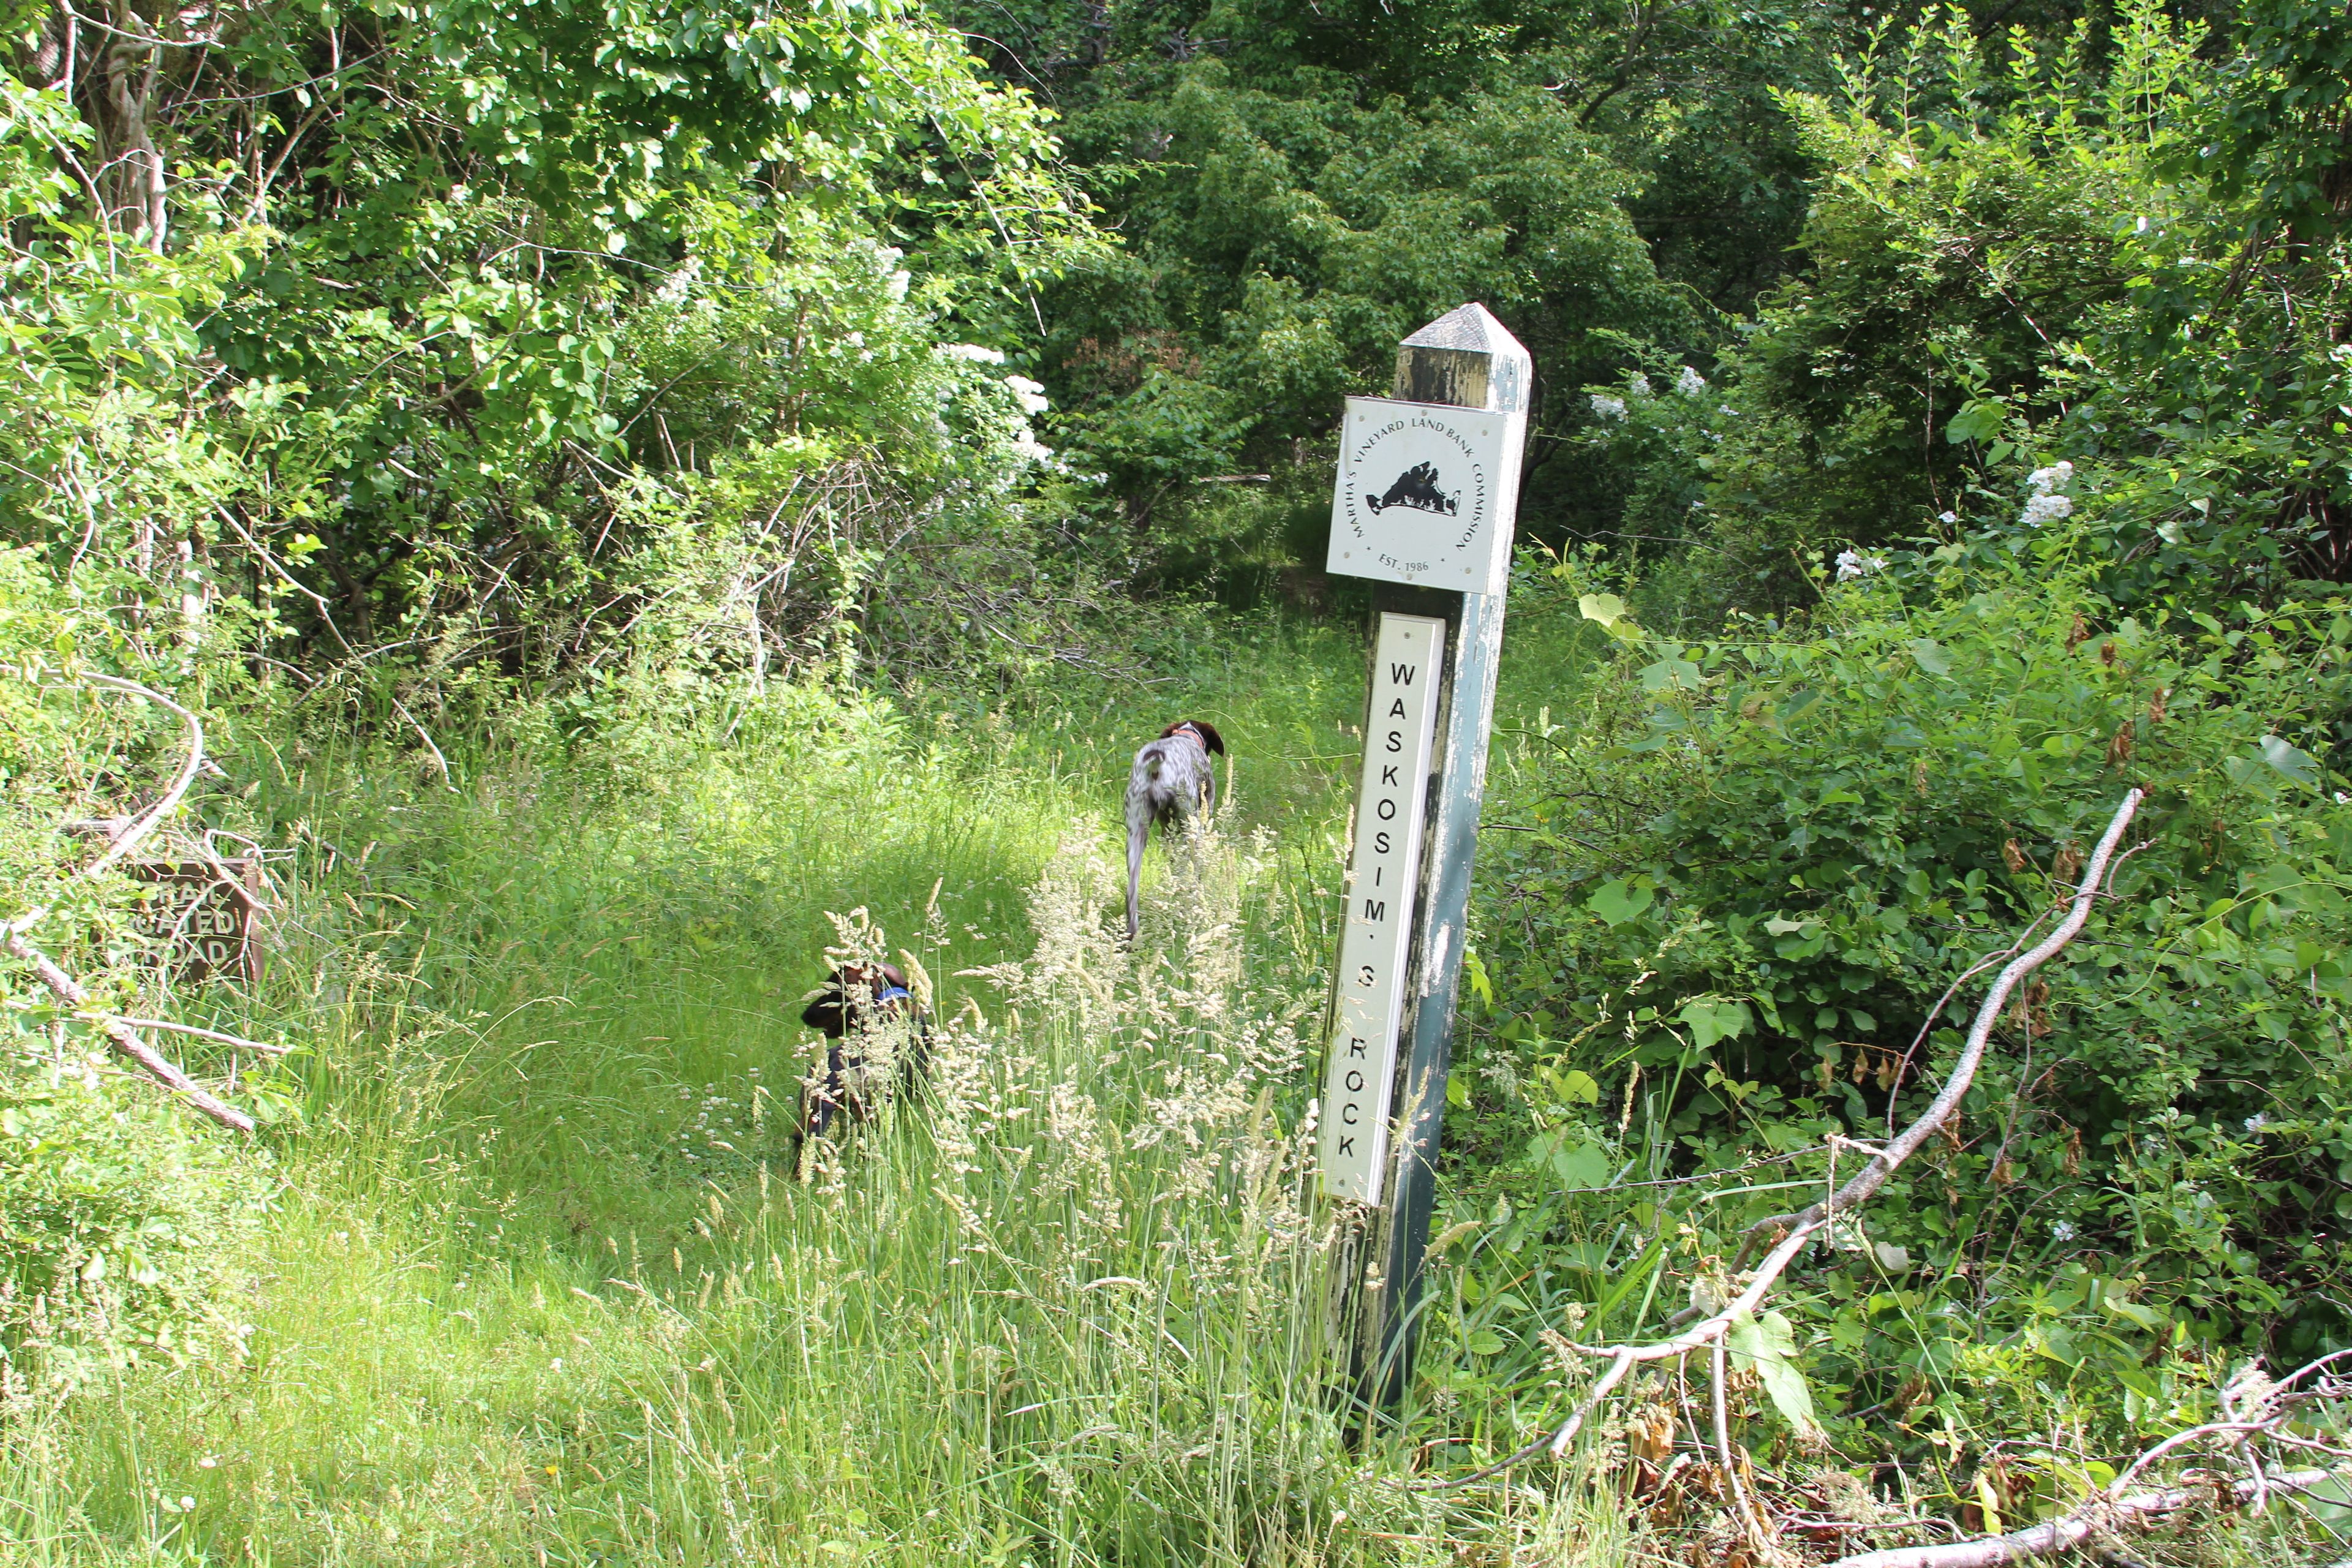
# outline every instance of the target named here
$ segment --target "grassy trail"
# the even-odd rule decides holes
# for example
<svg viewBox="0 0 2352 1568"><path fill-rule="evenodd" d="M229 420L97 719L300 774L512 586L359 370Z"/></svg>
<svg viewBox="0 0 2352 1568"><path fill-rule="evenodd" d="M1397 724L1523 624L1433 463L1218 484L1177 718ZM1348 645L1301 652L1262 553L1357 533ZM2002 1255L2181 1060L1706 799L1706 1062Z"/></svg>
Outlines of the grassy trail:
<svg viewBox="0 0 2352 1568"><path fill-rule="evenodd" d="M723 747L617 733L562 768L483 756L454 794L375 784L355 758L293 760L284 788L315 845L285 954L240 1025L304 1037L302 1124L270 1140L285 1186L278 1212L238 1245L242 1285L210 1335L24 1420L0 1463L0 1562L355 1563L995 1562L1008 1563L1452 1561L1445 1540L1523 1541L1549 1526L1531 1502L1466 1519L1376 1482L1392 1456L1343 1453L1315 1393L1316 1237L1297 1123L1313 1054L1298 1027L1318 1005L1361 672L1351 634L1245 628L1163 690L1060 686L1017 718L942 709L922 722L787 697L744 719ZM868 1133L805 1186L787 1180L787 1122L805 1041L793 1016L841 914L857 909L929 974L948 1029L934 1114ZM1159 880L1143 949L1130 961L1101 935L1119 879L1101 851L1129 749L1178 710L1213 718L1236 742L1234 805L1192 884ZM1550 698L1574 629L1522 636L1509 709Z"/></svg>

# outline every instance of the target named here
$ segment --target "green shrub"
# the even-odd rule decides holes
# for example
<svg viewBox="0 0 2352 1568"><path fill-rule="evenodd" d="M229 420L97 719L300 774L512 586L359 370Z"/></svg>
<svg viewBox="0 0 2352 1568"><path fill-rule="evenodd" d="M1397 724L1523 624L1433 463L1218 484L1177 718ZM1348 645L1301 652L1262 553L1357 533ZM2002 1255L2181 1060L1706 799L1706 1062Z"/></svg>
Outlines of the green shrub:
<svg viewBox="0 0 2352 1568"><path fill-rule="evenodd" d="M31 1031L13 1027L0 1041L0 1378L72 1384L97 1364L180 1355L206 1322L217 1321L237 1240L259 1217L274 1187L265 1163L200 1125L152 1084L124 1075L102 1042L82 1034L58 1052Z"/></svg>
<svg viewBox="0 0 2352 1568"><path fill-rule="evenodd" d="M1705 606L1782 606L1805 600L1804 568L1845 546L2030 531L2020 493L2036 464L2072 462L2074 497L2098 497L2101 592L2120 602L2293 596L2299 580L2345 581L2352 570L2342 521L2352 500L2343 417L2352 362L2335 340L2352 283L2352 250L2339 219L2319 220L2296 163L2334 155L2321 107L2342 90L2340 21L2324 7L2267 6L2239 40L2262 57L2215 71L2206 27L2126 5L2103 49L2082 23L2060 41L1982 37L1956 11L1885 37L1847 68L1840 93L1783 96L1808 152L1824 170L1805 221L1806 269L1765 298L1703 406L1641 405L1586 423L1584 447L1632 497L1625 531L1698 539L1673 584ZM1701 507L1661 520L1646 500L1686 495Z"/></svg>
<svg viewBox="0 0 2352 1568"><path fill-rule="evenodd" d="M2077 1379L2134 1391L2096 1418L2161 1426L2183 1401L2164 1360L2270 1349L2293 1358L2347 1336L2338 1228L2352 1213L2352 1072L2344 1036L2352 811L2326 795L2328 725L2344 706L2352 619L2329 603L2189 617L2119 616L2066 560L2082 540L2053 529L2039 551L1959 564L1916 557L1821 590L1821 605L1786 633L1742 617L1705 644L1632 639L1580 725L1522 749L1492 815L1525 830L1489 839L1481 956L1495 1003L1469 1069L1479 1110L1459 1215L1504 1197L1556 1290L1592 1302L1642 1246L1590 1247L1616 1220L1702 1268L1748 1220L1818 1194L1825 1138L1876 1139L1919 1110L1941 1081L1980 988L1925 1027L1939 995L2050 910L2127 788L2147 791L2128 857L2083 938L2043 971L2003 1026L1954 1135L1904 1170L1805 1287L1817 1375L1861 1406L1909 1406L1982 1379L1963 1418L1999 1425ZM1675 1188L1566 1199L1560 1190L1741 1167L1759 1158L1788 1164L1694 1201Z"/></svg>
<svg viewBox="0 0 2352 1568"><path fill-rule="evenodd" d="M237 1235L255 1219L271 1187L266 1162L196 1123L145 1076L126 1071L92 1024L62 1006L23 961L0 952L0 1384L21 1389L37 1377L74 1381L93 1363L177 1352L207 1314ZM146 946L123 920L128 887L74 879L84 846L62 831L67 819L105 815L148 797L182 755L180 723L116 699L100 700L61 678L89 657L134 651L75 592L54 584L24 551L0 551L0 884L10 890L0 922L13 922L37 903L53 910L28 932L110 1007L154 990Z"/></svg>

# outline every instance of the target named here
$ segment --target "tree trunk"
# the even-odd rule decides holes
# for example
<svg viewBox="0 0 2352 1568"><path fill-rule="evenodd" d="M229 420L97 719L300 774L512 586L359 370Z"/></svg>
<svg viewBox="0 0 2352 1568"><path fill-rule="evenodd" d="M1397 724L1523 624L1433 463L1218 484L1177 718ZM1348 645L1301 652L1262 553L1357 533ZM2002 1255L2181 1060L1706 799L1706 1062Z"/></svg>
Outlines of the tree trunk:
<svg viewBox="0 0 2352 1568"><path fill-rule="evenodd" d="M105 129L110 154L108 182L113 188L113 226L142 237L149 249L161 253L167 235L166 170L152 132L150 115L161 70L163 47L146 19L126 4L116 6L112 21L118 30L106 47L106 98L113 123Z"/></svg>

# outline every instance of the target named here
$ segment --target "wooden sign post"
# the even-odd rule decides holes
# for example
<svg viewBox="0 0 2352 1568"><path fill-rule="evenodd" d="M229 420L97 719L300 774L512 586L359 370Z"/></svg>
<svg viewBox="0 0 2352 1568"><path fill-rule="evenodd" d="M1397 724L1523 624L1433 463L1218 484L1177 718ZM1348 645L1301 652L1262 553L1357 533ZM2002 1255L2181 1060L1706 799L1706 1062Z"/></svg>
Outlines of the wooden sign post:
<svg viewBox="0 0 2352 1568"><path fill-rule="evenodd" d="M1394 1404L1410 1379L1493 707L1532 366L1528 353L1482 305L1467 304L1413 333L1400 345L1391 399L1349 398L1343 429L1327 572L1374 580L1375 634L1361 772L1319 1117L1319 1173L1326 1196L1351 1206L1333 1274L1335 1328L1351 1346L1350 1396L1364 1410Z"/></svg>

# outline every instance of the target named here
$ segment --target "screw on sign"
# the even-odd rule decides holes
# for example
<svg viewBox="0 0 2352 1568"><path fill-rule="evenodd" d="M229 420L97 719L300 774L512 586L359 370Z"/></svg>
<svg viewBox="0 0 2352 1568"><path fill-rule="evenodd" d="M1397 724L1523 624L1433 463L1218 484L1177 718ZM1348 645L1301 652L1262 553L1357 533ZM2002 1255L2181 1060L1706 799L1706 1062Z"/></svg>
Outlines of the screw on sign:
<svg viewBox="0 0 2352 1568"><path fill-rule="evenodd" d="M131 877L154 885L155 890L141 900L139 925L143 933L171 946L178 975L193 982L226 974L251 983L261 976L261 950L258 930L262 903L258 861L241 858L211 861L146 861L131 863L126 868Z"/></svg>

